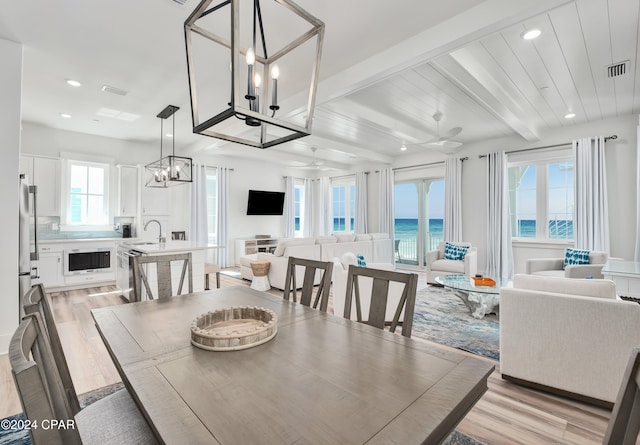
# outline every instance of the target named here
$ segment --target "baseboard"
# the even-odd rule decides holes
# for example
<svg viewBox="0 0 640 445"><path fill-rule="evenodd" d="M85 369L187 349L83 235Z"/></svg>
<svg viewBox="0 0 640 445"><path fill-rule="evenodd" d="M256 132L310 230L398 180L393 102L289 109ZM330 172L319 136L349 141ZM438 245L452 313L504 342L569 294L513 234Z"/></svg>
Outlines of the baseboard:
<svg viewBox="0 0 640 445"><path fill-rule="evenodd" d="M614 403L598 399L564 390L533 382L521 379L504 374L501 375L503 379L516 384L549 393L582 402L611 410L614 405Z"/></svg>

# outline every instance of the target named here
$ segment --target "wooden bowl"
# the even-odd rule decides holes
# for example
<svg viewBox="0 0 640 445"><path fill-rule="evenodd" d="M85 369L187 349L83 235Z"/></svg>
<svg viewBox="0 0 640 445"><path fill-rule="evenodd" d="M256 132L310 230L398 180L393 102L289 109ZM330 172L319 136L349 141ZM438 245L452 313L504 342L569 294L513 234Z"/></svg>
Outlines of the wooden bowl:
<svg viewBox="0 0 640 445"><path fill-rule="evenodd" d="M228 351L245 349L262 344L272 339L277 334L277 316L273 311L259 307L237 306L208 312L197 317L191 324L191 343L198 348L215 351Z"/></svg>

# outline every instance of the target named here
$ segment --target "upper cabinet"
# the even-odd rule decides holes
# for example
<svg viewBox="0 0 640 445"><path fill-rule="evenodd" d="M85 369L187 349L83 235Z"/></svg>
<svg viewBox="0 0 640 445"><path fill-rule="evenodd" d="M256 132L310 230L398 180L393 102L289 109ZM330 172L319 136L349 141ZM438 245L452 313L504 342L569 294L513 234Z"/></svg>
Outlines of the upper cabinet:
<svg viewBox="0 0 640 445"><path fill-rule="evenodd" d="M138 166L118 165L119 177L119 193L118 216L136 217L138 212L138 203L139 187L140 183L139 179L139 170Z"/></svg>
<svg viewBox="0 0 640 445"><path fill-rule="evenodd" d="M35 156L20 155L20 173L27 174L30 184L37 185L37 210L39 216L60 216L60 160L56 158L51 158Z"/></svg>
<svg viewBox="0 0 640 445"><path fill-rule="evenodd" d="M160 188L148 187L142 186L142 215L171 215L172 195L172 188Z"/></svg>

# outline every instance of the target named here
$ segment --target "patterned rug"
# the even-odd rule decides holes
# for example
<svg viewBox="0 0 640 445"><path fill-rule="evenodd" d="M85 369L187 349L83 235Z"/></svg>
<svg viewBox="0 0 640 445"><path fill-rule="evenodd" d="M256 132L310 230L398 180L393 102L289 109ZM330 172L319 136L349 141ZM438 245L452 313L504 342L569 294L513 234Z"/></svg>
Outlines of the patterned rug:
<svg viewBox="0 0 640 445"><path fill-rule="evenodd" d="M0 426L0 445L31 445L30 437L27 430L7 430ZM124 387L123 383L116 383L78 396L82 408L83 408L100 399ZM455 430L443 443L443 445L482 445L484 444ZM21 413L0 420L0 425L7 421L24 421L24 415Z"/></svg>
<svg viewBox="0 0 640 445"><path fill-rule="evenodd" d="M462 301L450 291L446 289L430 285L417 292L412 336L422 338L440 344L457 348L498 361L499 357L499 317L495 314L490 314L481 319L476 319L472 317L469 310Z"/></svg>

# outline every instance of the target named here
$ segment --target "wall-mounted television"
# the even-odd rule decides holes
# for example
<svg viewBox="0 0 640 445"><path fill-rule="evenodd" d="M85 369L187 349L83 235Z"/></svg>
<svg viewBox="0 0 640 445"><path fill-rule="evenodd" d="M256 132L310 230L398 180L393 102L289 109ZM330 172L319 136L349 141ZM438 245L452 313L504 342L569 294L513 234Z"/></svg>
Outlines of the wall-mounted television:
<svg viewBox="0 0 640 445"><path fill-rule="evenodd" d="M284 199L285 193L283 192L263 191L255 190L249 190L248 196L247 215L282 215L283 213Z"/></svg>

